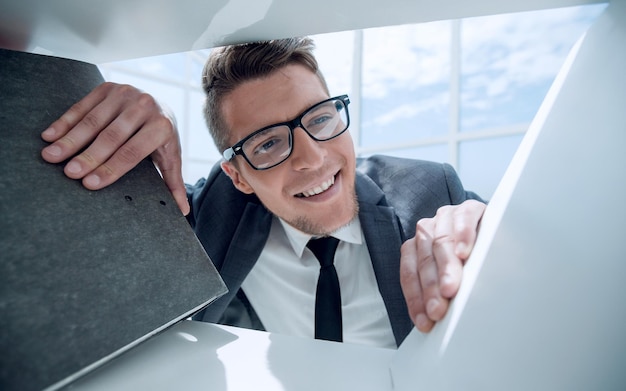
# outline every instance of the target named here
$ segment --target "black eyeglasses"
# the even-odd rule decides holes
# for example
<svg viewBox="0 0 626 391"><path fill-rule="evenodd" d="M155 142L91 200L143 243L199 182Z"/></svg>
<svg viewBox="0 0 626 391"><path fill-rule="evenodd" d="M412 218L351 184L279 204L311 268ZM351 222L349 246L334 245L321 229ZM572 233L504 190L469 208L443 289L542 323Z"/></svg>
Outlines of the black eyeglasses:
<svg viewBox="0 0 626 391"><path fill-rule="evenodd" d="M295 128L300 127L315 141L326 141L334 138L345 132L349 126L349 120L348 105L350 101L347 95L341 95L320 102L307 109L294 120L275 124L265 127L254 132L223 152L223 157L228 161L232 160L236 155L242 155L255 170L265 170L276 166L289 158L293 150L293 133Z"/></svg>

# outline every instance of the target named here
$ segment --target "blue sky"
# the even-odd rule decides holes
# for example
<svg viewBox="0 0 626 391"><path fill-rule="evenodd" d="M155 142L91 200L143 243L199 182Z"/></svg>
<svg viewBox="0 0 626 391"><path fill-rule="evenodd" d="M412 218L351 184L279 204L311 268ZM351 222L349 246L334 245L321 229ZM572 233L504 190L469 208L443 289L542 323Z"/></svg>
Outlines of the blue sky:
<svg viewBox="0 0 626 391"><path fill-rule="evenodd" d="M530 121L571 47L605 6L605 4L464 19L461 25L461 67L462 130L474 130ZM437 22L364 30L364 42L362 92L364 107L363 125L368 132L377 133L386 138L384 128L390 126L396 130L416 126L423 127L423 136L430 136L447 132L449 124L446 117L449 104L451 21ZM352 35L347 33L316 36L319 58L333 94L350 90ZM373 138L371 142L382 142L380 138Z"/></svg>

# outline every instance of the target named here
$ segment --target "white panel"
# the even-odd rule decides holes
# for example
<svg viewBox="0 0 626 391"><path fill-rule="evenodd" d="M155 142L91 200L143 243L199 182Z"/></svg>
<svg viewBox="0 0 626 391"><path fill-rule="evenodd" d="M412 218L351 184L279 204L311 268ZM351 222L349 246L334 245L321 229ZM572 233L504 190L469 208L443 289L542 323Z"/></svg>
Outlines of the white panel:
<svg viewBox="0 0 626 391"><path fill-rule="evenodd" d="M383 391L390 390L390 381L388 365L395 350L346 344L287 336L192 321L185 321L127 353L121 358L75 382L69 389L76 391L136 390L239 391L259 390L266 391L299 391L336 390Z"/></svg>
<svg viewBox="0 0 626 391"><path fill-rule="evenodd" d="M623 334L626 323L626 242L624 238L626 231L626 75L626 3L616 0L596 22L557 78L485 214L477 246L466 268L466 279L448 317L429 334L412 333L392 361L395 389L480 390L621 390L626 389L626 339Z"/></svg>
<svg viewBox="0 0 626 391"><path fill-rule="evenodd" d="M601 2L603 0L439 0L342 0L151 0L115 0L99 1L65 0L46 1L34 0L0 0L0 47L16 50L32 51L96 63L185 51L233 43L374 27L550 8Z"/></svg>

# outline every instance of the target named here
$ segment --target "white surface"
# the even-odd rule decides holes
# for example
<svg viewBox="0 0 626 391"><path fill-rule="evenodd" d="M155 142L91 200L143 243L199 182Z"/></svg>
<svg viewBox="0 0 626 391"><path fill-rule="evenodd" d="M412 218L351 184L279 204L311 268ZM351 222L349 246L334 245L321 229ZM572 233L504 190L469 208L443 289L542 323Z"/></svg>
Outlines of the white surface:
<svg viewBox="0 0 626 391"><path fill-rule="evenodd" d="M364 0L210 0L114 0L100 1L66 0L45 1L37 0L0 0L0 47L16 50L35 52L99 63L185 51L247 41L393 25L559 7L601 2L601 0L444 0Z"/></svg>
<svg viewBox="0 0 626 391"><path fill-rule="evenodd" d="M388 366L395 350L375 348L278 335L255 331L192 321L184 321L156 337L146 342L107 365L77 381L68 389L81 391L112 390L181 390L244 391L255 390L272 391L343 390L382 391L391 389L391 382Z"/></svg>
<svg viewBox="0 0 626 391"><path fill-rule="evenodd" d="M396 389L479 390L626 390L626 339L623 335L626 318L626 241L626 208L623 197L626 190L626 47L626 3L613 2L591 28L574 57L570 58L550 91L484 216L479 240L466 268L466 278L448 317L428 335L413 332L393 359L392 370Z"/></svg>

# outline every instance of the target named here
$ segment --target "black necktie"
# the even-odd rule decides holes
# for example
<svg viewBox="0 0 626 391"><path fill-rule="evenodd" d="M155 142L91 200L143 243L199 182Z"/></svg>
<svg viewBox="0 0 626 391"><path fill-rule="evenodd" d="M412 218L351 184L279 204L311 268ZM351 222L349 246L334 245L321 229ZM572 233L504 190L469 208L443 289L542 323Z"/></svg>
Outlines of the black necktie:
<svg viewBox="0 0 626 391"><path fill-rule="evenodd" d="M320 263L320 273L317 286L315 313L315 338L333 341L342 342L342 323L341 300L339 283L335 267L333 262L334 256L339 240L332 237L326 237L318 239L313 239L308 242L307 247L313 252Z"/></svg>

